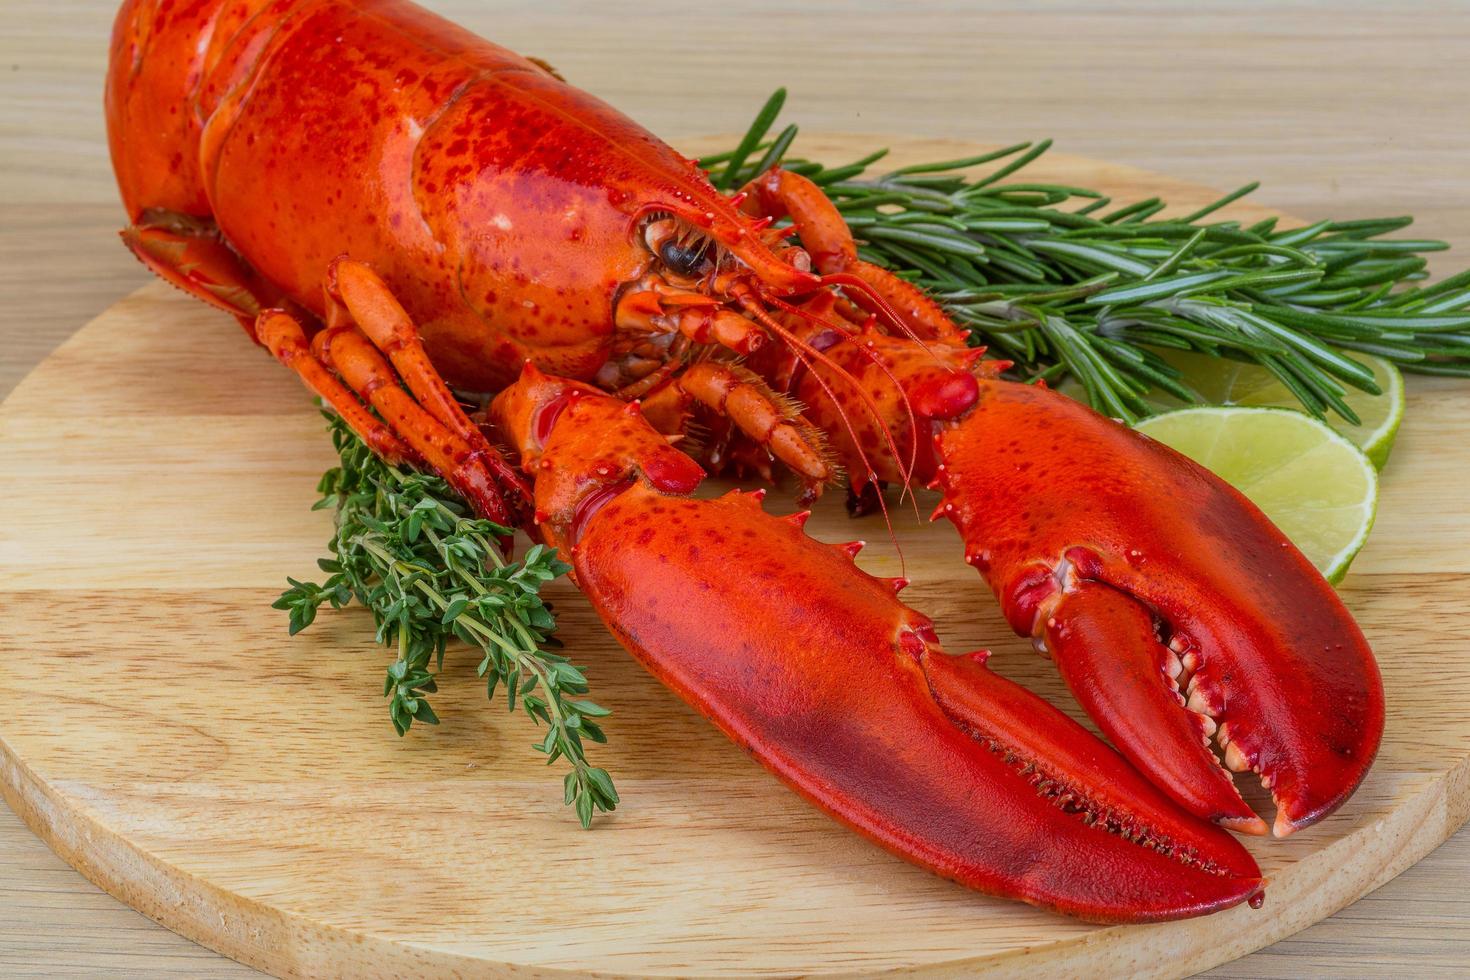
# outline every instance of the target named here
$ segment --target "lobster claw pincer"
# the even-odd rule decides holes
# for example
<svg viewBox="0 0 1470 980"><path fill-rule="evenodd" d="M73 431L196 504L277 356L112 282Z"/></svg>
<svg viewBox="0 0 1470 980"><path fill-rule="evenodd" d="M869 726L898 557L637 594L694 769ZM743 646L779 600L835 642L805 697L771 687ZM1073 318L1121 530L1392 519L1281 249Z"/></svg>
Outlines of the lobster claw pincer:
<svg viewBox="0 0 1470 980"><path fill-rule="evenodd" d="M1012 627L1051 654L1078 700L1119 749L1153 781L1191 811L1241 831L1265 833L1265 823L1246 806L1208 742L1213 734L1230 769L1257 772L1276 802L1275 834L1282 837L1325 816L1345 800L1363 779L1379 745L1384 715L1380 675L1363 635L1329 584L1267 518L1238 492L1186 457L1047 389L987 379L979 381L973 407L935 427L936 484L945 496L937 513L952 519L965 541L966 557L992 586Z"/></svg>
<svg viewBox="0 0 1470 980"><path fill-rule="evenodd" d="M652 430L633 407L529 368L518 383L498 397L492 412L501 431L515 442L532 474L542 532L568 554L579 586L620 641L643 665L793 788L825 811L908 860L980 890L1098 921L1149 921L1201 914L1258 898L1263 884L1253 859L1230 834L1190 816L1134 771L1122 758L1046 702L986 669L982 655L956 658L941 651L930 621L895 597L899 582L871 577L852 563L858 546L821 544L804 533L804 514L782 519L763 513L757 494L733 492L714 500L691 498L700 469Z"/></svg>

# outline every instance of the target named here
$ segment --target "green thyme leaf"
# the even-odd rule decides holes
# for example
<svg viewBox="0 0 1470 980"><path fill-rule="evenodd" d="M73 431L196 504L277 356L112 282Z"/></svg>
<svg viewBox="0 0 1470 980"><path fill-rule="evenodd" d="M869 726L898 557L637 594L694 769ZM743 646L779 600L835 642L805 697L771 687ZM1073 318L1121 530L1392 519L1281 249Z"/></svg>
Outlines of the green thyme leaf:
<svg viewBox="0 0 1470 980"><path fill-rule="evenodd" d="M565 798L585 827L595 812L612 812L619 800L608 773L587 763L582 738L604 741L601 730L589 719L606 717L608 710L579 697L589 690L583 671L546 647L554 645L555 620L540 596L541 587L570 570L553 549L534 544L517 562L503 558L496 541L510 534L508 529L474 517L465 502L439 477L393 467L375 456L337 416L323 412L341 462L319 481L320 506L334 510L337 528L319 567L328 577L320 583L292 580L272 607L286 611L292 636L311 625L323 604L339 608L355 600L372 612L378 641L395 652L383 679L389 719L400 736L417 724L439 725L440 720L431 703L446 648L452 642L466 643L482 653L477 671L491 697L505 683L512 711L518 703L544 732L536 746L550 764L561 760L570 767L564 782Z"/></svg>

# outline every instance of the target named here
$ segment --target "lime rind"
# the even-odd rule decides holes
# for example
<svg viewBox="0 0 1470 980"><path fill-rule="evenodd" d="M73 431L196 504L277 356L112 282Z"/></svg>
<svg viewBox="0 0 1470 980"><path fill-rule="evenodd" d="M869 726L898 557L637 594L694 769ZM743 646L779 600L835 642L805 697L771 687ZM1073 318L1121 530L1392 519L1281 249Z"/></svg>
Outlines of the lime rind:
<svg viewBox="0 0 1470 980"><path fill-rule="evenodd" d="M1366 453L1339 432L1301 412L1274 407L1214 406L1179 409L1142 420L1135 428L1195 460L1237 488L1266 514L1333 584L1340 582L1369 536L1375 520L1378 486L1378 469Z"/></svg>
<svg viewBox="0 0 1470 980"><path fill-rule="evenodd" d="M1382 469L1388 459L1403 419L1405 408L1405 388L1402 373L1393 363L1378 358L1359 355L1361 359L1374 369L1375 377L1383 391L1382 398L1387 399L1388 413L1362 441L1354 440L1378 469Z"/></svg>
<svg viewBox="0 0 1470 980"><path fill-rule="evenodd" d="M1211 405L1290 409L1305 414L1298 400L1268 370L1259 365L1189 351L1154 349L1155 353L1181 373L1181 380ZM1403 417L1405 398L1403 376L1394 364L1376 356L1353 352L1351 356L1369 368L1382 392L1377 397L1347 385L1344 400L1362 418L1362 425L1355 425L1329 411L1326 421L1329 427L1360 447L1377 468L1382 468L1390 454ZM1143 398L1153 412L1164 413L1195 407L1156 389ZM1085 390L1072 378L1067 378L1057 390L1086 403Z"/></svg>

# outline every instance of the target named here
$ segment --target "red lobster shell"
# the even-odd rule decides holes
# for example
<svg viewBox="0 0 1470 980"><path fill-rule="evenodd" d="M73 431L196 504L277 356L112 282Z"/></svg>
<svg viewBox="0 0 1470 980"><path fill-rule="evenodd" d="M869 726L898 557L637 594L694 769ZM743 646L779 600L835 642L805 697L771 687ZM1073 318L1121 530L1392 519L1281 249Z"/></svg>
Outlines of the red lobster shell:
<svg viewBox="0 0 1470 980"><path fill-rule="evenodd" d="M106 91L110 141L134 253L167 280L235 316L387 457L440 470L486 517L524 525L569 555L578 584L630 653L797 792L896 854L977 889L1100 921L1147 921L1199 914L1260 898L1260 870L1225 828L1265 832L1207 742L1213 734L1231 768L1258 772L1276 799L1278 835L1321 819L1351 794L1370 766L1384 723L1379 675L1362 633L1324 580L1249 501L1190 461L1052 392L1003 380L1004 364L984 361L932 299L859 258L839 214L811 182L776 168L728 198L689 159L549 70L399 0L127 0L118 16ZM1012 626L1047 651L1117 753L1047 703L987 670L984 656L944 653L930 621L853 563L856 546L816 543L793 518L766 516L758 494L694 497L706 469L734 463L762 471L783 463L813 496L845 466L858 490L883 480L930 483ZM491 413L497 435L515 448L523 478L464 414L446 384L498 394ZM697 460L672 446L694 416L710 435ZM802 247L770 222L790 217Z"/></svg>

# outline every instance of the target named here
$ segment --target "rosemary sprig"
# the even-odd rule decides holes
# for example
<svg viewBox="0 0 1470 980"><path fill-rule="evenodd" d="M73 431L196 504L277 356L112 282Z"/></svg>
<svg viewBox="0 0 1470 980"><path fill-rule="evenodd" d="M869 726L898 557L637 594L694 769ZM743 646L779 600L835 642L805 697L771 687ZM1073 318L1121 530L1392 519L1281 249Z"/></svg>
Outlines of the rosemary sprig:
<svg viewBox="0 0 1470 980"><path fill-rule="evenodd" d="M607 740L597 721L610 712L583 697L589 688L582 670L546 647L554 642L555 621L539 593L544 584L569 570L552 549L535 544L517 562L504 559L494 542L508 530L473 516L463 501L437 476L398 469L377 458L336 415L325 413L341 464L325 473L317 488L324 495L315 507L334 509L337 529L328 546L332 556L317 562L327 576L320 584L294 580L273 606L288 611L291 635L309 626L324 603L339 609L355 600L372 612L379 642L397 651L383 682L391 721L400 736L417 723L439 724L427 696L436 692L447 644L456 638L482 653L478 669L490 698L503 686L509 711L519 707L547 731L534 746L551 764L562 758L571 766L564 779L564 795L585 828L596 811L613 811L619 798L608 772L587 763L584 742Z"/></svg>
<svg viewBox="0 0 1470 980"><path fill-rule="evenodd" d="M1470 377L1470 270L1426 287L1424 253L1445 249L1444 242L1383 238L1410 225L1411 217L1319 222L1304 228L1278 230L1273 219L1245 227L1235 221L1206 222L1211 214L1257 189L1253 182L1184 217L1159 217L1167 205L1156 197L1119 207L1096 190L1013 179L1051 146L1050 140L1020 144L968 158L906 167L867 177L884 150L839 167L785 155L797 129L789 125L773 140L766 140L786 97L780 89L763 108L735 151L704 158L718 187L734 188L777 161L823 186L857 235L861 256L927 288L971 334L972 342L1014 362L1017 378L1054 382L1071 373L1083 384L1095 408L1131 421L1152 411L1143 396L1159 388L1187 402L1202 400L1156 352L1165 347L1264 364L1314 416L1333 411L1355 424L1358 420L1342 397L1350 386L1377 393L1371 374L1352 354L1375 353L1408 371ZM974 176L965 171L983 164L994 168Z"/></svg>

